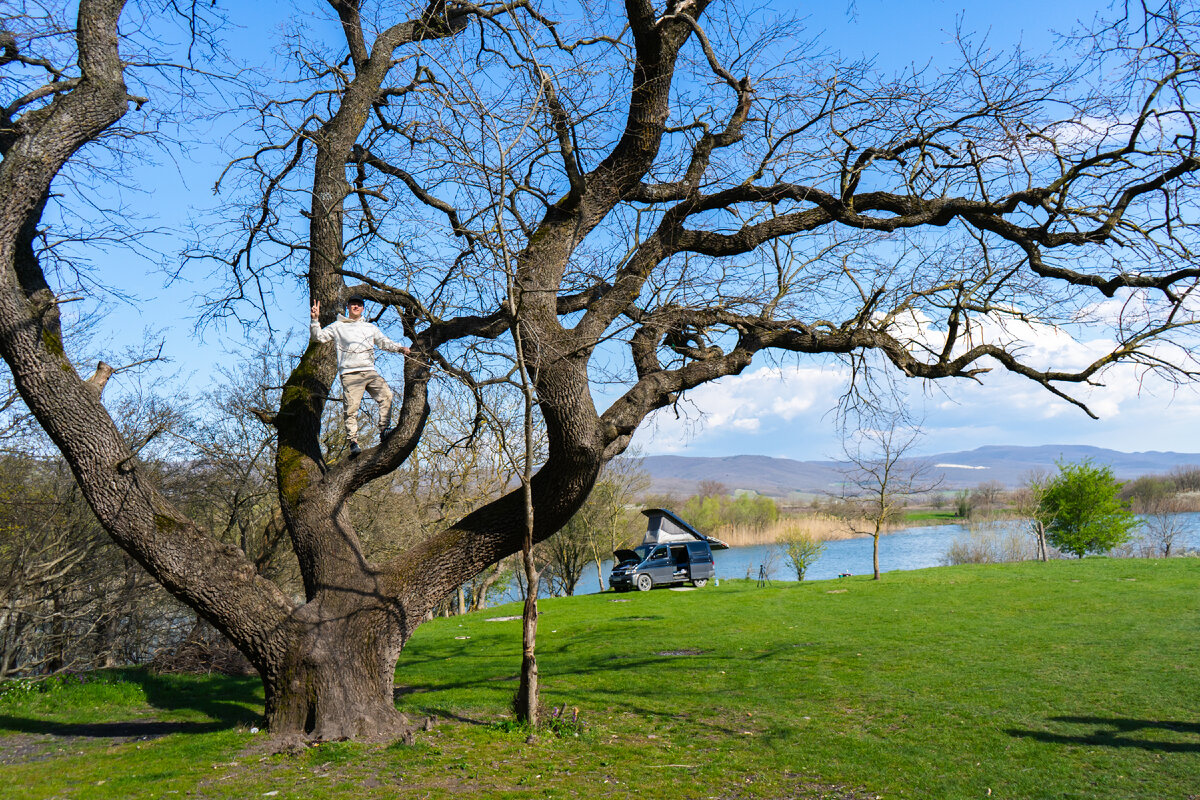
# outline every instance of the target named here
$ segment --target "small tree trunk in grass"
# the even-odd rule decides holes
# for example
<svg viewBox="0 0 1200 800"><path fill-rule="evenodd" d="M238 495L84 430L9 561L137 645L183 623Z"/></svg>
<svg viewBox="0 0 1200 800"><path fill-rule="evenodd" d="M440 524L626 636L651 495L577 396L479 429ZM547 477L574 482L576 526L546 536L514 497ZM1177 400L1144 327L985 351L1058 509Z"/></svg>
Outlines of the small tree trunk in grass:
<svg viewBox="0 0 1200 800"><path fill-rule="evenodd" d="M873 580L880 580L879 555L879 538L881 532L878 525L876 525L876 529L873 535Z"/></svg>
<svg viewBox="0 0 1200 800"><path fill-rule="evenodd" d="M532 551L535 519L532 492L532 464L534 455L533 404L533 388L526 368L521 326L519 322L513 329L524 397L524 462L522 478L525 519L525 535L522 547L522 557L527 588L523 611L523 652L520 684L515 701L515 709L518 720L525 722L536 729L538 722L538 703L539 699L538 674L536 659L537 603L540 576L535 564Z"/></svg>
<svg viewBox="0 0 1200 800"><path fill-rule="evenodd" d="M532 555L527 545L522 554L528 588L523 609L523 645L520 683L515 703L517 718L533 727L538 726L538 699L539 693L536 654L537 614L537 599L540 577L534 565Z"/></svg>

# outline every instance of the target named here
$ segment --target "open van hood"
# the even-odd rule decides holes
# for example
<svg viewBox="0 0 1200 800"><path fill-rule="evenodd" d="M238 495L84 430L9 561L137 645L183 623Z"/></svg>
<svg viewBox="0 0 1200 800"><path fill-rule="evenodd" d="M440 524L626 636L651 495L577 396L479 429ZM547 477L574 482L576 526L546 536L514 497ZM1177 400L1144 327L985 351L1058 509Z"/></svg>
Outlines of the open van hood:
<svg viewBox="0 0 1200 800"><path fill-rule="evenodd" d="M618 565L629 562L639 563L643 558L634 551L627 549L619 549L613 553L615 563Z"/></svg>

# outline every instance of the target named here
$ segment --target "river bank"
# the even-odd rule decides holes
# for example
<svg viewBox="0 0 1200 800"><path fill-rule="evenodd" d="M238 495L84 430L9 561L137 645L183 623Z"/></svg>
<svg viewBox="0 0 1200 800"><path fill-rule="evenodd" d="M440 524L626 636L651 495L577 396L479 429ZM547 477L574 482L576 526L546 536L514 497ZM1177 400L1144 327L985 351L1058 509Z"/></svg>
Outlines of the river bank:
<svg viewBox="0 0 1200 800"><path fill-rule="evenodd" d="M1007 539L1010 548L1028 540L1031 558L1033 537L1026 534L1022 519L993 521L989 524L958 523L897 528L880 538L879 551L881 572L914 570L947 565L951 548L958 544L991 538L996 542L998 550L1003 550ZM773 581L794 581L796 576L780 548L773 543L760 543L751 545L737 545L714 553L718 579L757 579L761 573ZM870 574L872 570L872 539L868 536L848 537L826 540L825 551L807 571L806 580L835 579L842 575ZM1174 552L1200 549L1200 513L1189 512L1178 515L1184 530ZM590 593L608 588L598 584L594 571L581 582L578 593ZM1140 555L1136 541L1115 555ZM606 576L612 566L606 562L604 572Z"/></svg>
<svg viewBox="0 0 1200 800"><path fill-rule="evenodd" d="M829 542L868 537L869 533L857 533L874 526L866 519L849 520L818 513L808 515L784 517L767 526L748 526L742 525L724 526L712 534L733 547L745 547L776 544L795 535L803 535L818 541ZM883 536L906 530L947 525L964 524L962 520L948 517L943 520L932 520L927 517L919 519L907 519L884 525Z"/></svg>
<svg viewBox="0 0 1200 800"><path fill-rule="evenodd" d="M848 520L822 511L808 511L804 506L792 506L782 510L778 521L765 526L743 525L725 525L716 530L713 535L734 547L774 545L797 534L819 541L829 542L864 537L870 534L855 532L870 530L874 525L867 519ZM968 520L959 517L944 506L940 509L923 505L906 508L904 517L884 526L883 535L921 528L951 525L967 527L1025 523L1028 518L1018 513L1013 507L1001 503L981 510L976 509ZM1156 514L1139 514L1139 516L1159 516L1186 517L1200 514L1200 491L1185 491L1170 496L1156 505L1161 511ZM1133 503L1134 511L1146 506Z"/></svg>

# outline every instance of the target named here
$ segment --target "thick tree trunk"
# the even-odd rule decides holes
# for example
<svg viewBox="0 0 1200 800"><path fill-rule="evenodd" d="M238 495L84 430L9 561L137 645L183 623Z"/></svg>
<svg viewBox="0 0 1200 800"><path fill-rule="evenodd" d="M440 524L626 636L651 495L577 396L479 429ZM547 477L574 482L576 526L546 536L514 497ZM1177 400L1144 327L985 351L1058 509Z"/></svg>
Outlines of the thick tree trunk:
<svg viewBox="0 0 1200 800"><path fill-rule="evenodd" d="M392 738L406 731L406 719L394 709L394 673L401 649L427 608L410 615L404 599L411 589L367 561L343 507L316 486L302 493L295 504L285 503L284 514L304 572L307 602L292 613L279 638L280 645L257 664L264 681L268 730L283 743L308 738L319 740Z"/></svg>
<svg viewBox="0 0 1200 800"><path fill-rule="evenodd" d="M407 719L394 708L394 673L399 647L399 635L392 628L393 617L386 609L335 611L327 608L306 624L298 622L290 648L278 666L267 670L263 676L268 730L281 741L308 739L324 740L396 738L407 730Z"/></svg>

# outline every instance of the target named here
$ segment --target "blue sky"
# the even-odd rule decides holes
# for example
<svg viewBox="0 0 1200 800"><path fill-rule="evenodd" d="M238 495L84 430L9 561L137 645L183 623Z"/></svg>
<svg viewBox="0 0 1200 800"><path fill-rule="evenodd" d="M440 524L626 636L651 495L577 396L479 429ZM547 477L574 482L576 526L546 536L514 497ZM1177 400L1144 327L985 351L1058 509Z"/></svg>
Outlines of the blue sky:
<svg viewBox="0 0 1200 800"><path fill-rule="evenodd" d="M1168 450L1200 452L1200 395L1192 386L1179 388L1125 368L1109 374L1106 386L1087 397L1102 418L1099 422L1026 381L1000 373L985 376L983 386L961 381L926 388L914 382L907 387L907 404L925 423L924 453L958 450L989 444L1079 443L1128 450ZM779 364L756 364L743 374L697 390L676 410L663 411L640 431L634 442L643 454L726 455L747 453L806 459L837 456L839 441L831 412L846 385L846 370L835 363L795 359ZM1050 29L1064 31L1106 9L1108 4L1076 2L941 2L937 0L859 0L835 3L776 3L776 8L808 16L810 30L827 32L822 43L849 56L875 56L880 67L892 69L954 59L953 31L957 25L987 35L990 46L1003 49L1019 42L1035 52L1054 46ZM133 302L112 301L99 334L114 346L140 340L146 330L156 331L183 384L196 393L207 387L221 366L231 364L247 346L238 329L195 331L192 296L208 285L207 269L191 267L169 287L155 261L124 252L95 256L99 267L135 292ZM193 147L142 171L148 185L153 185L159 225L181 228L191 208L211 205L211 187L224 162L217 148ZM264 2L230 5L236 27L229 35L234 41L257 42L279 30L282 16L306 5ZM307 321L306 297L298 287L278 287L273 323L303 336ZM1093 342L1057 341L1057 347L1077 350L1081 358ZM1057 331L1035 331L1049 343L1062 337ZM308 13L323 16L323 4L312 2ZM159 244L171 260L168 234ZM265 63L271 57L259 48Z"/></svg>

